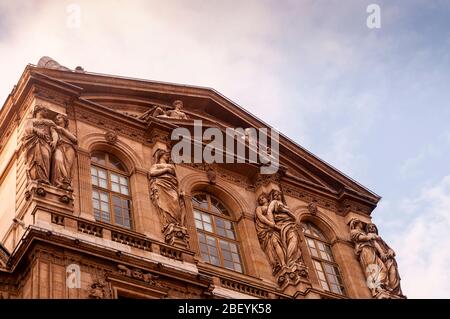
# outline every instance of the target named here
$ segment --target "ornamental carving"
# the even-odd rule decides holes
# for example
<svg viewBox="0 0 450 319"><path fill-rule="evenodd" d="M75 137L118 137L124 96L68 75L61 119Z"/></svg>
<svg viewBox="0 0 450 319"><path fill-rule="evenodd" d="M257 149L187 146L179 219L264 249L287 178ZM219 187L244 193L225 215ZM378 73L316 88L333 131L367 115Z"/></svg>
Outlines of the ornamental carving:
<svg viewBox="0 0 450 319"><path fill-rule="evenodd" d="M295 285L299 282L301 277L307 278L307 270L302 260L302 253L300 247L300 229L295 216L288 207L282 200L282 193L274 188L269 195L263 193L259 196L255 216L255 224L259 242L268 259L272 267L272 273L277 279L278 283L283 289L289 285Z"/></svg>
<svg viewBox="0 0 450 319"><path fill-rule="evenodd" d="M397 263L395 259L395 253L378 234L378 230L375 224L371 223L367 223L355 218L350 221L350 235L355 247L355 254L358 258L366 278L366 282L372 294L372 297L378 299L388 299L405 298L402 292L400 284L400 277Z"/></svg>
<svg viewBox="0 0 450 319"><path fill-rule="evenodd" d="M159 276L147 272L143 272L143 271L137 268L128 268L127 266L118 264L118 273L121 275L139 280L140 280L152 285L161 287L162 285L158 282Z"/></svg>
<svg viewBox="0 0 450 319"><path fill-rule="evenodd" d="M162 233L164 234L166 243L177 246L187 247L189 238L185 224L185 208L180 196L178 179L175 170L175 165L170 160L170 152L159 147L154 154L154 163L151 168L149 176L150 182L151 199L158 212L162 227Z"/></svg>
<svg viewBox="0 0 450 319"><path fill-rule="evenodd" d="M315 215L317 215L318 209L317 204L315 202L311 202L307 207L310 214Z"/></svg>
<svg viewBox="0 0 450 319"><path fill-rule="evenodd" d="M105 140L110 144L115 144L117 142L118 138L117 133L113 131L108 131L110 132L105 133Z"/></svg>
<svg viewBox="0 0 450 319"><path fill-rule="evenodd" d="M38 183L51 185L68 191L72 191L72 173L76 152L77 139L68 129L68 120L66 116L62 114L57 114L54 120L49 119L49 112L47 108L37 105L34 109L32 118L26 121L25 126L25 131L22 139L25 151L26 174L29 181L34 181Z"/></svg>
<svg viewBox="0 0 450 319"><path fill-rule="evenodd" d="M182 111L183 107L183 103L181 100L177 100L172 103L173 108L169 108L164 106L156 106L156 104L138 118L147 122L151 120L151 118L170 119L184 119L182 120L188 119L187 115Z"/></svg>
<svg viewBox="0 0 450 319"><path fill-rule="evenodd" d="M94 282L90 285L89 294L89 298L94 299L110 299L111 297L111 290L108 282L104 279L97 279L93 281Z"/></svg>

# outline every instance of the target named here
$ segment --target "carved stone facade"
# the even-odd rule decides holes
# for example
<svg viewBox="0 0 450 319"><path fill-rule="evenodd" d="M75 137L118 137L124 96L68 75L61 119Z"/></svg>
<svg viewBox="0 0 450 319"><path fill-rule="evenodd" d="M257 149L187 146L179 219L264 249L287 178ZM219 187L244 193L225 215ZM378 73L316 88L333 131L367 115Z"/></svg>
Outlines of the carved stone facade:
<svg viewBox="0 0 450 319"><path fill-rule="evenodd" d="M203 120L205 128L214 127L224 130L228 127L260 128L263 123L214 91L209 89L95 74L80 69L71 70L44 56L37 66L27 66L20 80L0 112L0 298L289 298L403 298L394 251L382 240L370 217L380 197L337 171L284 137L280 139L280 170L274 175L260 175L260 165L249 163L172 163L170 153L174 142L169 139L175 127L192 133L194 120ZM242 140L249 142L248 133Z"/></svg>

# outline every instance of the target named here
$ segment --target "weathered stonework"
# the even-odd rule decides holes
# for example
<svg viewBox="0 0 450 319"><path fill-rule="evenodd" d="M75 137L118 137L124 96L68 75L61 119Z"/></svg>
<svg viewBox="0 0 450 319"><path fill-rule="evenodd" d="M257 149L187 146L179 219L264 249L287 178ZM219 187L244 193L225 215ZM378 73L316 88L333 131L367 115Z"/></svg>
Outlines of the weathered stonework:
<svg viewBox="0 0 450 319"><path fill-rule="evenodd" d="M46 57L36 66L27 66L20 80L0 111L0 281L0 298L299 298L403 298L394 253L373 228L355 230L354 218L370 226L371 214L380 197L340 173L284 137L280 138L280 171L273 175L260 175L259 166L249 163L231 164L172 164L167 153L173 144L170 138L173 128L182 127L192 131L194 119L202 119L207 127L265 127L262 122L217 93L209 89L95 74L80 70L71 70ZM367 283L368 272L361 266L368 263L360 253L362 242L367 239L378 250L380 267L389 274L381 278L381 286L374 288ZM324 279L317 267L317 248L312 249L313 242L328 246L332 265L338 269L340 284L332 287L330 278ZM214 239L221 254L208 260L205 256L205 233L211 246ZM222 247L225 241L237 246L234 256ZM109 154L107 159L93 159L93 153ZM203 203L195 202L205 194L210 198ZM307 232L313 224L318 233ZM221 224L223 234L217 233Z"/></svg>

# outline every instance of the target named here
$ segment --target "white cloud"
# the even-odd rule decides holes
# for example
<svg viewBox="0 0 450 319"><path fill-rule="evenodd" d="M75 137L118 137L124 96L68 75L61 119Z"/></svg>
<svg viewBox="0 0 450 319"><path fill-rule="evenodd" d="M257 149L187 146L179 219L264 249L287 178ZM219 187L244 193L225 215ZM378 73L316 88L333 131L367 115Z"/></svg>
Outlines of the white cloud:
<svg viewBox="0 0 450 319"><path fill-rule="evenodd" d="M407 200L409 213L416 216L409 222L405 222L409 217L405 216L395 216L404 221L405 227L396 227L396 231L390 234L389 239L397 255L404 293L411 298L450 298L450 186L450 175L443 178L440 182L433 186L423 189L418 197ZM382 230L384 224L380 223Z"/></svg>
<svg viewBox="0 0 450 319"><path fill-rule="evenodd" d="M40 57L46 55L71 68L81 65L88 71L213 87L251 111L273 123L280 115L273 112L273 106L283 104L282 83L277 75L282 55L270 42L279 31L269 7L258 1L251 1L240 4L238 11L235 4L227 2L183 1L83 1L39 1L31 5L27 2L2 2L1 9L9 17L5 36L0 38L0 60L9 62L4 64L0 81L0 99L5 99L27 63L36 64ZM81 6L81 27L77 29L68 28L66 6L72 2Z"/></svg>

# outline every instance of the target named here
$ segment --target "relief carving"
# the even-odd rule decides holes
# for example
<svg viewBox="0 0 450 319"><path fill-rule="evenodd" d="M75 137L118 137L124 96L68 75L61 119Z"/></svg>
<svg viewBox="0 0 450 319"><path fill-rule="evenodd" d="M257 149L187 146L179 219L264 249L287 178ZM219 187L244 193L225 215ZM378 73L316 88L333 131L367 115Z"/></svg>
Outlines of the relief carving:
<svg viewBox="0 0 450 319"><path fill-rule="evenodd" d="M300 235L300 229L295 216L283 202L280 191L275 189L271 191L269 196L263 192L258 199L258 205L255 216L255 224L258 237L261 246L265 253L272 267L273 275L276 277L279 284L283 288L290 284L295 285L299 282L300 277L307 277L307 271L302 259L302 253L299 245L301 240Z"/></svg>
<svg viewBox="0 0 450 319"><path fill-rule="evenodd" d="M89 298L96 299L110 299L111 297L111 293L110 288L106 280L102 279L96 279L91 285L89 291Z"/></svg>
<svg viewBox="0 0 450 319"><path fill-rule="evenodd" d="M158 275L154 275L150 273L146 273L141 270L137 268L135 268L131 269L124 265L118 265L118 273L122 275L140 280L155 286L161 286L160 282L155 281L160 277Z"/></svg>
<svg viewBox="0 0 450 319"><path fill-rule="evenodd" d="M150 178L151 198L154 205L157 209L162 225L162 231L165 236L165 241L171 245L187 247L188 241L188 237L187 230L185 226L185 211L178 187L178 181L175 170L175 165L170 162L170 152L160 148L155 151L154 156L155 164L153 164L150 170Z"/></svg>
<svg viewBox="0 0 450 319"><path fill-rule="evenodd" d="M350 236L355 245L355 253L359 260L366 277L368 287L371 291L373 298L382 299L401 298L405 298L400 287L400 278L397 263L395 259L395 253L378 234L377 226L371 223L367 223L355 218L350 221Z"/></svg>
<svg viewBox="0 0 450 319"><path fill-rule="evenodd" d="M140 116L139 119L146 121L149 121L152 117L154 118L158 118L181 119L188 119L187 115L182 111L183 106L183 102L181 100L177 100L173 102L173 109L166 109L160 106L155 106L150 109Z"/></svg>
<svg viewBox="0 0 450 319"><path fill-rule="evenodd" d="M105 133L105 139L107 142L107 143L111 144L115 144L117 141L118 137L116 132L112 131Z"/></svg>

